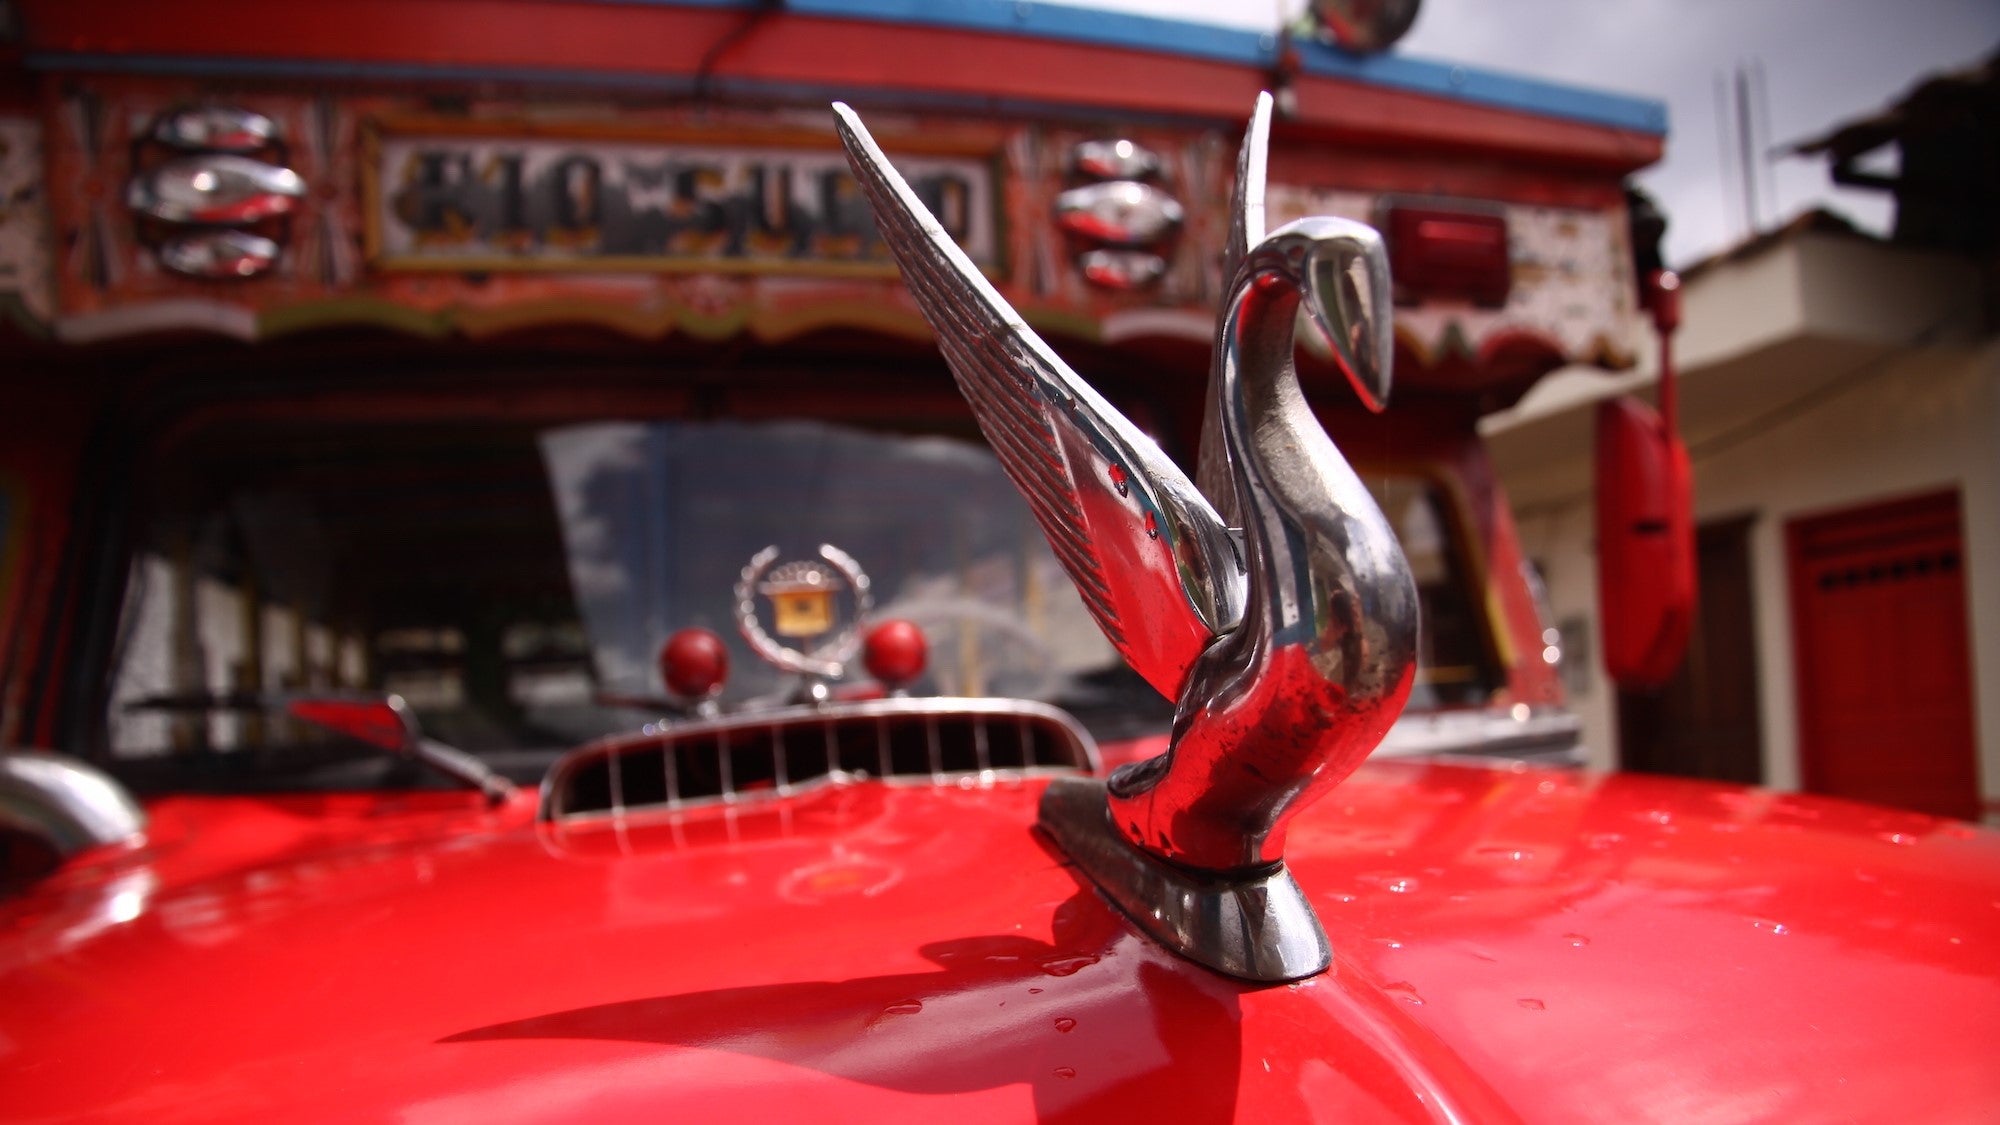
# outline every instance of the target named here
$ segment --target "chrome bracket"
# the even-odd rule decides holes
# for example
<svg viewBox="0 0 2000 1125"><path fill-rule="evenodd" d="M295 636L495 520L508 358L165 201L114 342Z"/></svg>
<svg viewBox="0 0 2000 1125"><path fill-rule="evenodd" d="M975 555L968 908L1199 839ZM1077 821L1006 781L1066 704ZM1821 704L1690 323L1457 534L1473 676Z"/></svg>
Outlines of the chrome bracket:
<svg viewBox="0 0 2000 1125"><path fill-rule="evenodd" d="M1278 983L1314 976L1331 967L1331 946L1305 895L1282 861L1241 874L1198 871L1169 863L1131 845L1110 823L1103 780L1065 777L1051 780L1039 804L1039 825L1112 904L1152 938L1190 960L1231 977L1262 983Z"/></svg>

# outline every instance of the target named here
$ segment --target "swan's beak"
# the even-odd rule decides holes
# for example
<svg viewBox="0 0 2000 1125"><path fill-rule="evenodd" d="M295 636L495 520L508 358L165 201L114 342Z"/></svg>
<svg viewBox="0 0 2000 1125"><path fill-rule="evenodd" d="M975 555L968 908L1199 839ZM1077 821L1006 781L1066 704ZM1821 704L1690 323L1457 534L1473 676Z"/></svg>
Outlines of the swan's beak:
<svg viewBox="0 0 2000 1125"><path fill-rule="evenodd" d="M1310 237L1312 247L1303 272L1303 303L1309 316L1326 339L1338 363L1365 406L1377 412L1386 407L1391 386L1394 337L1392 293L1385 245L1378 231L1364 224L1335 218L1318 218L1293 224Z"/></svg>

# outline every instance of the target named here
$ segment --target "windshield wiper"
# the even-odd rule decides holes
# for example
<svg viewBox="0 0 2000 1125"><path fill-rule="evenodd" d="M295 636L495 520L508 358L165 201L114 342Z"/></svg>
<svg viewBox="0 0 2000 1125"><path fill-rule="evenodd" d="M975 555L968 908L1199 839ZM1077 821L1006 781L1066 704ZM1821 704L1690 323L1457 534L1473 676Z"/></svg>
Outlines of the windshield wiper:
<svg viewBox="0 0 2000 1125"><path fill-rule="evenodd" d="M516 787L473 755L423 735L413 710L395 693L350 693L336 694L229 692L152 695L127 702L125 710L200 712L223 710L279 713L346 736L361 743L411 759L485 795L490 803L499 804L516 792Z"/></svg>

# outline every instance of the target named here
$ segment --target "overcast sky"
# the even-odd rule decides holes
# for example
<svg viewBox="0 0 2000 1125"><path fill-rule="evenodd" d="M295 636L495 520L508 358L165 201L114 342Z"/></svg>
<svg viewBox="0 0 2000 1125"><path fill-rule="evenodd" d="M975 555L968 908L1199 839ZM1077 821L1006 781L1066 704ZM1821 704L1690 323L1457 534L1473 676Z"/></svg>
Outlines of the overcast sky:
<svg viewBox="0 0 2000 1125"><path fill-rule="evenodd" d="M2000 47L2000 0L1425 0L1413 31L1394 49L1403 53L1659 99L1668 103L1670 127L1666 159L1639 178L1669 213L1668 260L1682 266L1746 235L1742 183L1733 153L1725 160L1718 124L1717 77L1731 77L1739 64L1762 64L1770 148L1799 140L1886 105L1924 74L1976 62ZM1768 174L1760 199L1766 228L1819 202L1873 229L1886 227L1890 210L1881 194L1831 188L1823 161L1788 158L1762 164ZM1266 30L1302 10L1306 0L1061 0L1075 6L1114 8Z"/></svg>

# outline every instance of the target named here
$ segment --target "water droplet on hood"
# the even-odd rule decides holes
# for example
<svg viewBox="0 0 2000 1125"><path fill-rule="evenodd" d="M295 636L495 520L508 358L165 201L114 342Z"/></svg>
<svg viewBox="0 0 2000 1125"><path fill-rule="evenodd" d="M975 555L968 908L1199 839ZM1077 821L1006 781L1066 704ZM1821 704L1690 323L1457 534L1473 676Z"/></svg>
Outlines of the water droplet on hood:
<svg viewBox="0 0 2000 1125"><path fill-rule="evenodd" d="M876 1027L894 1018L919 1014L923 1007L921 1000L910 999L896 1002L887 1005L867 1022L869 1027Z"/></svg>
<svg viewBox="0 0 2000 1125"><path fill-rule="evenodd" d="M1412 984L1406 981L1400 981L1384 985L1383 991L1392 995L1403 1002L1416 1006L1422 1006L1425 1002Z"/></svg>
<svg viewBox="0 0 2000 1125"><path fill-rule="evenodd" d="M1064 957L1057 957L1044 960L1039 964L1042 971L1048 975L1058 977L1070 976L1084 968L1097 963L1099 959L1096 955L1076 955Z"/></svg>

